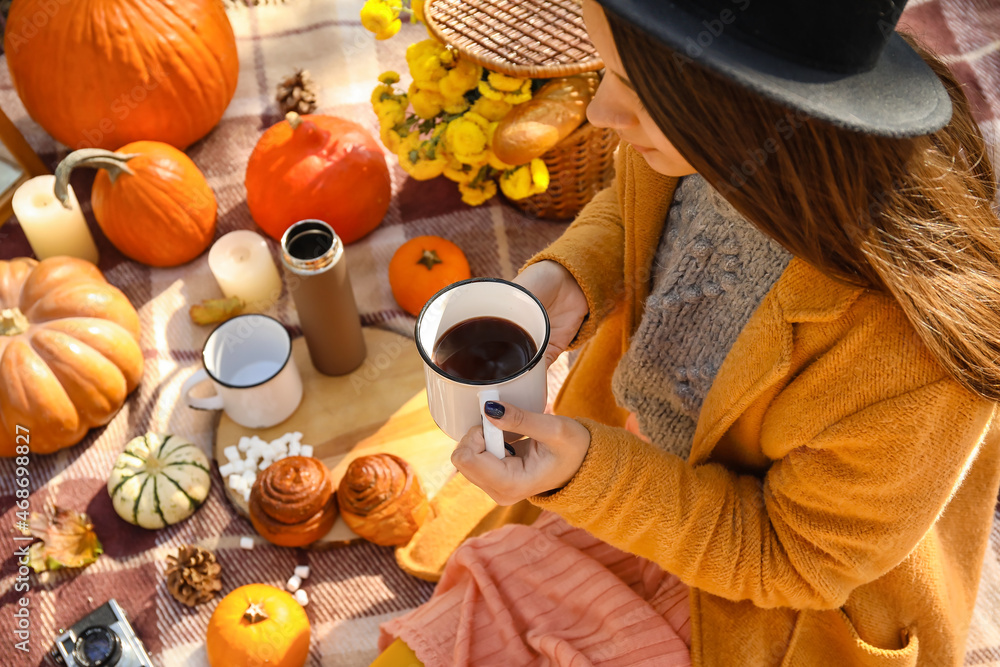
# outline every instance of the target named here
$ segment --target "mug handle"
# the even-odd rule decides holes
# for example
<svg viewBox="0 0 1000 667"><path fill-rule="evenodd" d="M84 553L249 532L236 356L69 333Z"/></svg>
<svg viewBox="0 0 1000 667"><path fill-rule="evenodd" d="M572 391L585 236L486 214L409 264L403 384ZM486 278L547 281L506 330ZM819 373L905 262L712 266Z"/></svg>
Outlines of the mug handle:
<svg viewBox="0 0 1000 667"><path fill-rule="evenodd" d="M499 459L504 459L506 454L503 435L503 431L487 419L484 412L484 405L486 401L499 401L499 391L495 389L484 389L478 393L478 396L483 427L484 437L487 451L495 456Z"/></svg>
<svg viewBox="0 0 1000 667"><path fill-rule="evenodd" d="M224 406L222 397L216 393L215 395L204 398L193 397L189 395L191 390L198 384L204 380L209 379L206 370L203 368L197 371L184 382L181 389L181 395L186 401L189 407L201 410L221 410Z"/></svg>

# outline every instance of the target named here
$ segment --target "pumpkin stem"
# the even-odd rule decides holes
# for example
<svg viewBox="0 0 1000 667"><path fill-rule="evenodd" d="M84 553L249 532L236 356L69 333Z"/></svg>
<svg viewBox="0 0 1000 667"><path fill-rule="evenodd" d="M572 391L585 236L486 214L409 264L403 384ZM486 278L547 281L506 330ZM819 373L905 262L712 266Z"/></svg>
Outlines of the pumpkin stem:
<svg viewBox="0 0 1000 667"><path fill-rule="evenodd" d="M102 149L81 149L72 152L63 159L57 167L55 173L55 195L66 209L72 209L68 189L70 173L77 167L88 167L106 170L112 183L123 173L134 176L134 172L126 165L128 161L140 155L138 154L121 154Z"/></svg>
<svg viewBox="0 0 1000 667"><path fill-rule="evenodd" d="M248 609L243 613L243 618L251 624L254 624L268 619L269 617L260 604L254 602L249 604Z"/></svg>
<svg viewBox="0 0 1000 667"><path fill-rule="evenodd" d="M423 250L421 258L416 263L425 266L428 270L432 269L434 265L443 263L439 256L435 250Z"/></svg>
<svg viewBox="0 0 1000 667"><path fill-rule="evenodd" d="M289 123L294 132L300 125L303 121L302 117L294 111L291 111L286 114L285 118Z"/></svg>
<svg viewBox="0 0 1000 667"><path fill-rule="evenodd" d="M17 307L13 308L0 310L0 336L12 336L20 334L27 330L30 324L27 318Z"/></svg>

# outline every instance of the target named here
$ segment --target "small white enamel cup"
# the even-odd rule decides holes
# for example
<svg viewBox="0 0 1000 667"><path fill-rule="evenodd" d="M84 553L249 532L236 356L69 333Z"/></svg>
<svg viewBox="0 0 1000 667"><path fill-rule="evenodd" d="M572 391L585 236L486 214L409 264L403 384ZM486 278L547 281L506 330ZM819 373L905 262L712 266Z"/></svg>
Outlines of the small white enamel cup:
<svg viewBox="0 0 1000 667"><path fill-rule="evenodd" d="M225 414L236 423L248 428L265 428L282 422L294 413L301 401L303 390L300 376L292 356L292 339L285 327L275 319L264 315L247 314L235 317L221 324L209 335L202 350L203 368L194 373L182 386L181 394L191 408L206 410L224 410ZM197 384L210 379L216 392L213 396L203 398L190 396L190 392Z"/></svg>
<svg viewBox="0 0 1000 667"><path fill-rule="evenodd" d="M474 278L450 285L439 292L427 302L418 317L415 329L416 347L424 362L428 404L431 415L441 430L457 442L474 426L482 424L488 450L500 459L505 456L502 431L483 417L482 405L488 400L501 401L535 413L543 411L546 404L546 367L543 361L549 338L550 328L546 311L536 297L520 285L496 278ZM495 317L515 322L533 338L537 351L527 365L510 376L490 381L470 381L452 376L433 363L433 351L439 339L458 323L478 317Z"/></svg>

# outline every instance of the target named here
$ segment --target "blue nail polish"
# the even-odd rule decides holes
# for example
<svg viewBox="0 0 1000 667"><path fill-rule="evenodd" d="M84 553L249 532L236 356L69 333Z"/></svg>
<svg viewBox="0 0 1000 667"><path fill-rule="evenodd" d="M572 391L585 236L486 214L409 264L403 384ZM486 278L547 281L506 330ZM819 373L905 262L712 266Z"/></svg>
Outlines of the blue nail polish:
<svg viewBox="0 0 1000 667"><path fill-rule="evenodd" d="M505 443L505 448L507 452L510 456L516 456L516 451L511 444L507 443Z"/></svg>
<svg viewBox="0 0 1000 667"><path fill-rule="evenodd" d="M497 402L493 401L486 401L484 404L484 411L486 415L495 419L499 419L503 417L505 413L505 409L504 406Z"/></svg>

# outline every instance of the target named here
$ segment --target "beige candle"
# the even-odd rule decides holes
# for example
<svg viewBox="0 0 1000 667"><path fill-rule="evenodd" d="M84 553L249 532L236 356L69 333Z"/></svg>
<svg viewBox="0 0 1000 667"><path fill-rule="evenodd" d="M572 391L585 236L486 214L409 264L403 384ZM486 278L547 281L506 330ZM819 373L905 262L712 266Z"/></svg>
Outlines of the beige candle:
<svg viewBox="0 0 1000 667"><path fill-rule="evenodd" d="M32 249L39 260L58 255L69 255L97 264L98 252L72 187L68 187L71 208L67 209L57 199L54 192L55 175L43 175L32 178L21 185L15 192L12 199L12 207Z"/></svg>
<svg viewBox="0 0 1000 667"><path fill-rule="evenodd" d="M210 269L226 297L240 297L247 305L245 311L264 312L280 297L282 284L281 279L264 238L254 232L247 230L239 230L228 233L217 240L210 250L208 260Z"/></svg>

